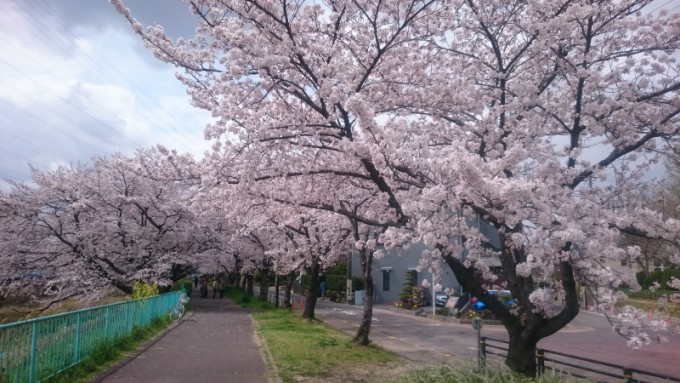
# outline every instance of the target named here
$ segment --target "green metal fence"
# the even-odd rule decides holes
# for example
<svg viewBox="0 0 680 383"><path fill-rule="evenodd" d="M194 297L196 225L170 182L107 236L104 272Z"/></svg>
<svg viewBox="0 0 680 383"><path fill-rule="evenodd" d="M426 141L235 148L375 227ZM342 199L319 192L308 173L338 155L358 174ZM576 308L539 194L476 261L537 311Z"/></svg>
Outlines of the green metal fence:
<svg viewBox="0 0 680 383"><path fill-rule="evenodd" d="M8 383L39 382L79 363L93 352L96 347L108 341L114 341L130 334L134 328L146 326L158 318L169 313L178 303L182 292L173 292L139 300L122 302L23 321L0 326L0 383Z"/></svg>

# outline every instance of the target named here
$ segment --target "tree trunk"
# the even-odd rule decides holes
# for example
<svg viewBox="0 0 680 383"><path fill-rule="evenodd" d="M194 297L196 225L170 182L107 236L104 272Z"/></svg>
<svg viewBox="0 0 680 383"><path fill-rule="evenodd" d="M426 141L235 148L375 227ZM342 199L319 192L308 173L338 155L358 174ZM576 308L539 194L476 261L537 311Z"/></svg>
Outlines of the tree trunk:
<svg viewBox="0 0 680 383"><path fill-rule="evenodd" d="M365 287L365 297L363 315L361 323L355 336L353 342L356 344L367 346L370 342L369 335L372 321L373 293L373 282L371 273L373 257L373 252L367 249L363 249L360 253L362 275Z"/></svg>
<svg viewBox="0 0 680 383"><path fill-rule="evenodd" d="M309 283L306 296L306 300L304 310L302 317L309 320L315 320L315 306L317 299L319 295L320 271L320 266L318 261L316 258L312 258L312 263L309 267L305 267L305 271L309 274L308 284Z"/></svg>
<svg viewBox="0 0 680 383"><path fill-rule="evenodd" d="M275 277L275 301L274 303L276 308L280 307L279 306L279 302L280 284L280 280L278 275L276 276Z"/></svg>
<svg viewBox="0 0 680 383"><path fill-rule="evenodd" d="M292 307L291 302L293 285L295 280L295 272L293 271L287 275L287 280L285 288L284 306L286 309L290 309Z"/></svg>
<svg viewBox="0 0 680 383"><path fill-rule="evenodd" d="M258 299L264 301L266 301L268 296L269 288L269 281L270 271L268 268L264 268L260 270L260 276L261 276L259 296Z"/></svg>
<svg viewBox="0 0 680 383"><path fill-rule="evenodd" d="M505 360L506 365L512 370L528 376L535 377L536 375L536 347L539 340L537 337L527 336L523 334L514 335L511 331L509 339L509 343L507 356Z"/></svg>
<svg viewBox="0 0 680 383"><path fill-rule="evenodd" d="M253 282L254 279L252 274L247 274L246 277L246 294L249 296L254 297Z"/></svg>

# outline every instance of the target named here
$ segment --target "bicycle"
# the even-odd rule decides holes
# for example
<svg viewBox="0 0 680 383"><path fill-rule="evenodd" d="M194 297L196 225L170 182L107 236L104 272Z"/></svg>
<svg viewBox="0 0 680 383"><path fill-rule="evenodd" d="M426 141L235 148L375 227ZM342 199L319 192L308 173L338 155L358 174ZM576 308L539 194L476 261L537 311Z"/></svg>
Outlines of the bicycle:
<svg viewBox="0 0 680 383"><path fill-rule="evenodd" d="M172 320L177 321L179 321L183 316L185 312L185 305L189 303L190 299L186 294L185 292L182 292L179 298L177 303L173 308L170 313Z"/></svg>

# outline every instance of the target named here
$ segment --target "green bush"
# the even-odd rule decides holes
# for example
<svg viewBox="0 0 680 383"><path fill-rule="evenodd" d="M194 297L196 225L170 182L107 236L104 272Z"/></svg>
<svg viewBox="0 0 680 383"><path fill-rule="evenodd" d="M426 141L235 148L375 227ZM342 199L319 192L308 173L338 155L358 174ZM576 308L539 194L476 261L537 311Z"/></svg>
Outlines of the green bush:
<svg viewBox="0 0 680 383"><path fill-rule="evenodd" d="M326 275L325 277L327 290L329 291L342 292L346 290L347 279L346 275Z"/></svg>
<svg viewBox="0 0 680 383"><path fill-rule="evenodd" d="M343 276L346 280L347 270L347 263L345 262L341 262L336 264L327 270L325 272L326 275L332 275Z"/></svg>
<svg viewBox="0 0 680 383"><path fill-rule="evenodd" d="M354 291L359 290L364 290L364 282L362 278L358 277L353 277L352 280L353 285L353 289Z"/></svg>
<svg viewBox="0 0 680 383"><path fill-rule="evenodd" d="M137 281L133 286L133 290L131 296L134 299L141 299L151 297L159 294L159 289L157 283L148 283L145 281Z"/></svg>

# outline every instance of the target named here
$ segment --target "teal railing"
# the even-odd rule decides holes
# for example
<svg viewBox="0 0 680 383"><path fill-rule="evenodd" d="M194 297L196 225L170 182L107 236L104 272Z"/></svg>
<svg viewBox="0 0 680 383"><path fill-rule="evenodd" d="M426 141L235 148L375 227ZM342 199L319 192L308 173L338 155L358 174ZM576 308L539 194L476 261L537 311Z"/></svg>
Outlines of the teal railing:
<svg viewBox="0 0 680 383"><path fill-rule="evenodd" d="M142 327L167 314L178 304L181 292L178 291L138 300L122 302L7 324L0 326L0 383L10 383L39 382L79 363L90 355L100 345L129 335L135 327Z"/></svg>

